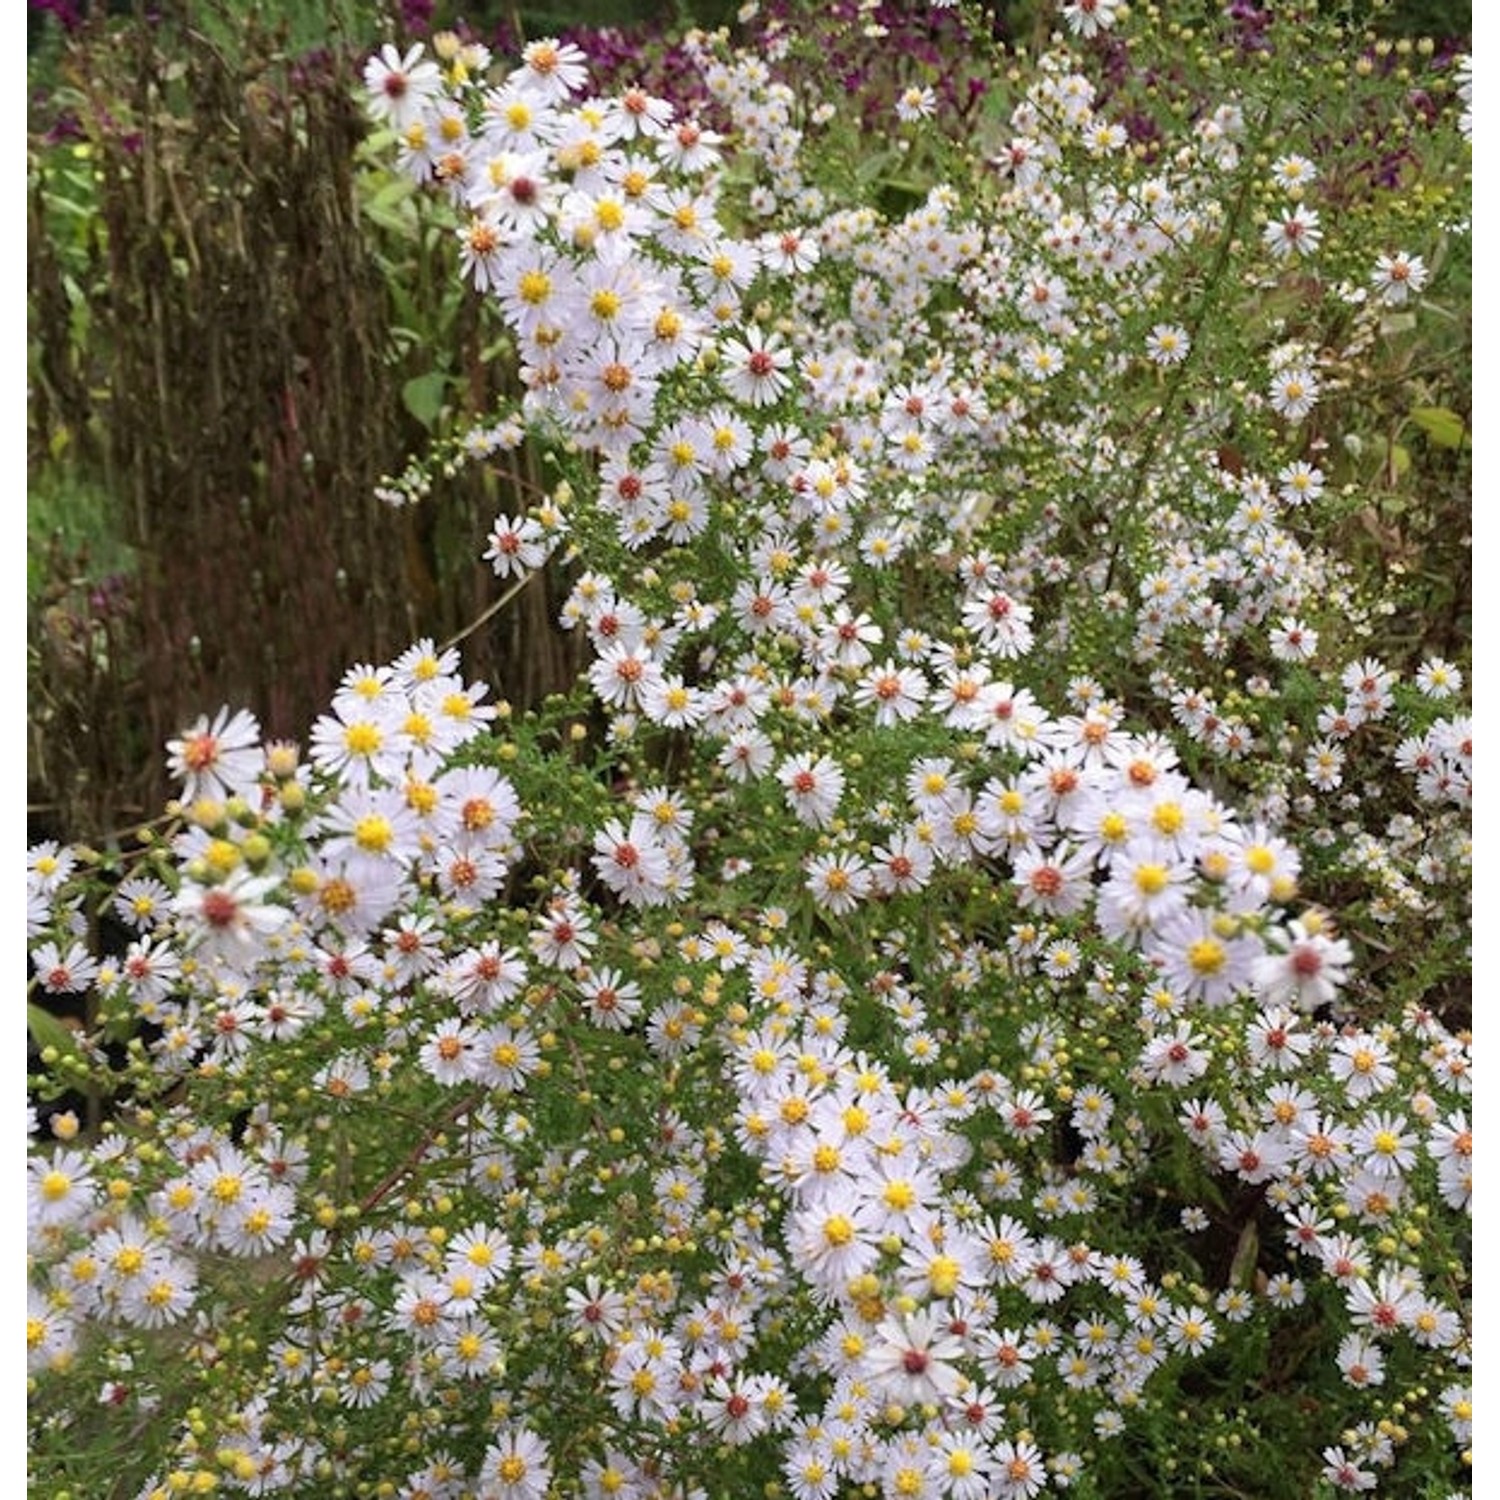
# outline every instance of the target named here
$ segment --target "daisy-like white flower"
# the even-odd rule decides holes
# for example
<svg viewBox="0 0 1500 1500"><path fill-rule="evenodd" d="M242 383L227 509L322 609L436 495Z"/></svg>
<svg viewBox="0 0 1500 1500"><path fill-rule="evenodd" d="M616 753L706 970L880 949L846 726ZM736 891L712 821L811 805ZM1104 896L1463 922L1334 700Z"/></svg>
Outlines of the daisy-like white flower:
<svg viewBox="0 0 1500 1500"><path fill-rule="evenodd" d="M399 704L394 697L371 704L346 694L335 701L332 714L319 717L314 726L311 738L310 758L318 769L342 775L351 784L368 785L375 780L398 780L413 744L402 729L397 714L405 714L405 694L400 694Z"/></svg>
<svg viewBox="0 0 1500 1500"><path fill-rule="evenodd" d="M638 708L643 694L659 690L665 678L662 669L644 644L629 646L617 642L604 648L588 670L589 681L600 700L608 707L629 710Z"/></svg>
<svg viewBox="0 0 1500 1500"><path fill-rule="evenodd" d="M462 276L472 281L476 292L485 293L497 285L507 243L504 233L493 221L476 215L455 231L460 247L460 271Z"/></svg>
<svg viewBox="0 0 1500 1500"><path fill-rule="evenodd" d="M1172 1032L1156 1036L1146 1045L1141 1057L1140 1066L1147 1079L1179 1088L1199 1077L1208 1069L1210 1059L1205 1038L1192 1030L1189 1022L1178 1022ZM1189 1117L1189 1134L1205 1139L1213 1138L1215 1124L1222 1124L1222 1117L1217 1123L1210 1118L1201 1131L1195 1119Z"/></svg>
<svg viewBox="0 0 1500 1500"><path fill-rule="evenodd" d="M729 733L717 756L717 762L729 780L739 782L756 779L770 770L775 757L775 748L768 736L755 727L742 727Z"/></svg>
<svg viewBox="0 0 1500 1500"><path fill-rule="evenodd" d="M1177 325L1156 324L1146 339L1146 352L1153 363L1164 366L1180 364L1187 356L1191 347L1191 340L1186 331Z"/></svg>
<svg viewBox="0 0 1500 1500"><path fill-rule="evenodd" d="M28 1231L59 1228L79 1221L92 1210L98 1199L99 1189L92 1176L92 1165L81 1152L63 1149L49 1156L36 1156L29 1159L27 1165L27 1191Z"/></svg>
<svg viewBox="0 0 1500 1500"><path fill-rule="evenodd" d="M697 1406L697 1413L719 1441L737 1445L749 1442L768 1428L768 1416L758 1397L756 1378L742 1375L732 1379L719 1374L710 1380Z"/></svg>
<svg viewBox="0 0 1500 1500"><path fill-rule="evenodd" d="M639 86L632 86L606 104L608 116L620 139L629 141L639 135L653 140L661 138L667 132L674 114L674 106L667 100L653 96Z"/></svg>
<svg viewBox="0 0 1500 1500"><path fill-rule="evenodd" d="M27 1283L27 1371L33 1373L50 1368L64 1369L78 1342L78 1328L74 1320L77 1315L54 1305L40 1287Z"/></svg>
<svg viewBox="0 0 1500 1500"><path fill-rule="evenodd" d="M1174 1307L1169 1319L1167 1334L1168 1340L1174 1347L1193 1355L1200 1354L1213 1344L1217 1332L1205 1309L1197 1306Z"/></svg>
<svg viewBox="0 0 1500 1500"><path fill-rule="evenodd" d="M452 767L437 778L433 785L441 797L441 826L456 848L477 847L502 850L509 845L514 828L521 815L520 803L511 781L489 767Z"/></svg>
<svg viewBox="0 0 1500 1500"><path fill-rule="evenodd" d="M1320 244L1322 233L1317 212L1298 203L1286 216L1268 221L1263 232L1263 240L1274 257L1281 260L1314 254Z"/></svg>
<svg viewBox="0 0 1500 1500"><path fill-rule="evenodd" d="M797 1207L788 1230L788 1245L800 1270L814 1285L830 1294L841 1292L854 1277L870 1269L879 1257L878 1243L859 1207L859 1201L847 1185L839 1183L817 1202Z"/></svg>
<svg viewBox="0 0 1500 1500"><path fill-rule="evenodd" d="M352 786L318 823L318 831L332 835L322 844L324 858L358 855L392 860L399 864L408 863L420 850L420 830L417 817L399 790Z"/></svg>
<svg viewBox="0 0 1500 1500"><path fill-rule="evenodd" d="M900 120L908 123L932 117L936 106L936 96L931 86L911 85L898 97L895 107L895 112Z"/></svg>
<svg viewBox="0 0 1500 1500"><path fill-rule="evenodd" d="M706 709L701 690L686 684L681 676L673 674L657 679L653 678L647 681L640 693L641 711L651 721L668 728L691 728L701 720Z"/></svg>
<svg viewBox="0 0 1500 1500"><path fill-rule="evenodd" d="M501 578L530 572L544 564L551 549L547 536L540 524L531 517L515 518L502 513L496 517L483 557Z"/></svg>
<svg viewBox="0 0 1500 1500"><path fill-rule="evenodd" d="M1321 1455L1324 1465L1320 1476L1337 1490L1355 1493L1371 1491L1378 1487L1379 1477L1375 1471L1363 1467L1339 1445L1323 1448Z"/></svg>
<svg viewBox="0 0 1500 1500"><path fill-rule="evenodd" d="M1346 1306L1354 1326L1368 1330L1373 1338L1387 1337L1397 1329L1409 1326L1422 1301L1421 1286L1414 1273L1388 1264L1372 1278L1362 1277L1352 1282L1345 1290Z"/></svg>
<svg viewBox="0 0 1500 1500"><path fill-rule="evenodd" d="M498 236L498 263L490 280L498 288L510 288L510 243L525 243L562 213L563 189L549 176L552 163L545 151L499 151L490 157L467 195L480 220L494 227ZM563 227L571 232L572 224Z"/></svg>
<svg viewBox="0 0 1500 1500"><path fill-rule="evenodd" d="M370 1088L371 1081L369 1068L356 1053L341 1053L315 1074L312 1081L315 1088L319 1088L335 1100L341 1101L360 1095Z"/></svg>
<svg viewBox="0 0 1500 1500"><path fill-rule="evenodd" d="M800 821L814 828L826 828L832 820L844 788L845 776L841 767L829 757L804 752L788 759L777 771L777 778L785 789L788 803Z"/></svg>
<svg viewBox="0 0 1500 1500"><path fill-rule="evenodd" d="M622 1293L604 1289L598 1277L588 1276L581 1287L568 1287L565 1299L569 1319L577 1329L603 1340L611 1338L623 1329L627 1315L626 1299Z"/></svg>
<svg viewBox="0 0 1500 1500"><path fill-rule="evenodd" d="M1316 407L1321 390L1320 382L1312 369L1306 366L1293 364L1276 372L1270 382L1268 396L1272 408L1290 422L1299 422Z"/></svg>
<svg viewBox="0 0 1500 1500"><path fill-rule="evenodd" d="M539 917L530 937L530 946L535 957L545 965L564 970L578 969L586 963L597 939L592 927L592 920L574 898L562 895L553 899Z"/></svg>
<svg viewBox="0 0 1500 1500"><path fill-rule="evenodd" d="M1472 1385L1456 1383L1442 1390L1439 1399L1439 1407L1447 1419L1455 1441L1466 1447L1472 1442Z"/></svg>
<svg viewBox="0 0 1500 1500"><path fill-rule="evenodd" d="M1295 1070L1311 1049L1314 1039L1307 1033L1299 1030L1300 1018L1280 1004L1272 1003L1261 1011L1247 1033L1247 1048L1254 1067L1286 1072Z"/></svg>
<svg viewBox="0 0 1500 1500"><path fill-rule="evenodd" d="M254 715L243 709L231 715L229 708L222 706L212 719L202 715L193 726L166 744L168 770L183 783L183 801L192 802L202 797L221 799L233 796L250 797L256 790L264 759L260 743L260 726Z"/></svg>
<svg viewBox="0 0 1500 1500"><path fill-rule="evenodd" d="M821 253L818 241L805 231L784 230L767 236L759 244L762 262L767 268L780 275L792 275L810 270L818 262Z"/></svg>
<svg viewBox="0 0 1500 1500"><path fill-rule="evenodd" d="M1018 904L1023 910L1055 917L1069 916L1081 909L1092 894L1090 879L1093 863L1092 855L1062 842L1053 849L1044 851L1036 847L1023 849L1015 855L1012 882L1018 892Z"/></svg>
<svg viewBox="0 0 1500 1500"><path fill-rule="evenodd" d="M875 1331L876 1340L867 1356L867 1364L879 1389L900 1403L941 1402L958 1393L964 1379L955 1362L966 1354L963 1342L948 1331L945 1322L928 1309L921 1308L911 1313L881 1320Z"/></svg>
<svg viewBox="0 0 1500 1500"><path fill-rule="evenodd" d="M399 986L433 971L439 966L442 956L441 939L433 916L425 914L401 913L394 926L382 930L383 958L391 970L391 982Z"/></svg>
<svg viewBox="0 0 1500 1500"><path fill-rule="evenodd" d="M57 842L49 840L31 846L27 851L27 889L52 896L64 886L77 864L77 855L73 849L61 846Z"/></svg>
<svg viewBox="0 0 1500 1500"><path fill-rule="evenodd" d="M982 1500L990 1494L993 1476L988 1445L978 1432L962 1429L944 1433L928 1459L928 1473L951 1500ZM965 1397L961 1395L951 1403L952 1409L963 1412Z"/></svg>
<svg viewBox="0 0 1500 1500"><path fill-rule="evenodd" d="M298 912L317 927L327 923L350 935L367 932L386 917L402 896L402 870L394 861L359 855L330 860L317 859L297 871Z"/></svg>
<svg viewBox="0 0 1500 1500"><path fill-rule="evenodd" d="M655 825L649 815L637 813L627 827L618 819L610 820L594 837L592 863L607 886L627 904L638 906L658 905L667 899L667 885L671 869L670 857L658 837Z"/></svg>
<svg viewBox="0 0 1500 1500"><path fill-rule="evenodd" d="M84 993L99 978L100 966L81 942L74 941L65 952L61 951L58 944L48 941L38 945L31 953L31 960L42 988L50 994Z"/></svg>
<svg viewBox="0 0 1500 1500"><path fill-rule="evenodd" d="M1192 863L1176 856L1170 847L1144 836L1131 839L1124 849L1118 851L1108 879L1098 894L1097 920L1105 935L1135 943L1187 905L1187 892L1194 875Z"/></svg>
<svg viewBox="0 0 1500 1500"><path fill-rule="evenodd" d="M244 869L233 871L225 881L207 886L185 879L174 903L176 913L182 920L188 943L202 953L212 953L232 963L247 964L263 951L266 939L277 931L292 917L288 907L265 900L279 884L279 877L272 875L257 876Z"/></svg>
<svg viewBox="0 0 1500 1500"><path fill-rule="evenodd" d="M1110 28L1114 25L1120 0L1066 0L1060 10L1073 35L1089 39Z"/></svg>
<svg viewBox="0 0 1500 1500"><path fill-rule="evenodd" d="M1294 1148L1276 1131L1261 1129L1253 1132L1246 1130L1231 1130L1218 1142L1218 1162L1222 1168L1233 1171L1247 1183L1261 1183L1278 1174L1292 1157ZM1277 1297L1273 1289L1270 1295Z"/></svg>
<svg viewBox="0 0 1500 1500"><path fill-rule="evenodd" d="M853 910L870 892L872 885L871 869L860 856L848 851L816 855L808 864L805 884L819 907L835 915L843 915Z"/></svg>
<svg viewBox="0 0 1500 1500"><path fill-rule="evenodd" d="M935 859L931 845L908 831L893 837L886 846L877 847L872 854L871 881L874 890L887 897L921 889L931 877Z"/></svg>
<svg viewBox="0 0 1500 1500"><path fill-rule="evenodd" d="M1309 781L1316 790L1325 792L1337 789L1342 783L1342 774L1346 758L1344 750L1334 741L1325 739L1317 742L1307 752L1304 762L1304 769Z"/></svg>
<svg viewBox="0 0 1500 1500"><path fill-rule="evenodd" d="M1303 920L1295 920L1288 925L1283 951L1267 951L1255 961L1252 978L1257 993L1271 1005L1292 1005L1305 1012L1310 1012L1333 999L1347 977L1347 966L1353 961L1353 950L1347 942L1323 930L1320 925Z"/></svg>
<svg viewBox="0 0 1500 1500"><path fill-rule="evenodd" d="M387 43L366 64L363 77L367 93L367 108L372 117L402 133L419 120L442 90L441 71L437 63L423 58L424 49L421 43L415 44L402 55L392 43Z"/></svg>
<svg viewBox="0 0 1500 1500"><path fill-rule="evenodd" d="M1323 493L1325 477L1322 471L1315 466L1299 460L1283 467L1277 474L1280 498L1289 505L1298 505L1318 499Z"/></svg>
<svg viewBox="0 0 1500 1500"><path fill-rule="evenodd" d="M590 1021L601 1029L618 1031L626 1029L640 1013L642 1005L640 987L635 981L628 981L615 969L604 967L597 970L579 974L578 980L580 992Z"/></svg>
<svg viewBox="0 0 1500 1500"><path fill-rule="evenodd" d="M690 119L671 126L656 139L658 156L666 165L684 173L693 174L703 171L718 161L723 137Z"/></svg>
<svg viewBox="0 0 1500 1500"><path fill-rule="evenodd" d="M487 939L457 955L443 971L440 983L444 992L452 996L465 1014L488 1014L517 994L526 981L527 969L524 961L514 948L502 948L498 940Z"/></svg>
<svg viewBox="0 0 1500 1500"><path fill-rule="evenodd" d="M423 1069L440 1084L451 1086L464 1082L473 1076L474 1035L459 1018L449 1017L440 1022L419 1049L418 1060Z"/></svg>
<svg viewBox="0 0 1500 1500"><path fill-rule="evenodd" d="M1177 994L1211 1007L1225 1004L1247 986L1262 949L1258 940L1244 932L1236 932L1236 924L1231 920L1226 933L1217 914L1193 905L1168 917L1146 942L1146 956L1159 965L1165 981Z"/></svg>
<svg viewBox="0 0 1500 1500"><path fill-rule="evenodd" d="M925 676L915 668L886 662L870 668L863 674L855 688L853 699L859 705L873 707L875 724L883 726L910 720L918 714L929 690Z"/></svg>
<svg viewBox="0 0 1500 1500"><path fill-rule="evenodd" d="M832 665L862 668L872 660L873 654L870 647L883 639L884 631L866 614L852 612L846 604L839 602L819 629L816 645L820 660Z"/></svg>
<svg viewBox="0 0 1500 1500"><path fill-rule="evenodd" d="M1342 1085L1350 1099L1361 1102L1390 1087L1397 1078L1387 1043L1368 1031L1354 1031L1338 1037L1328 1058L1330 1074Z"/></svg>
<svg viewBox="0 0 1500 1500"><path fill-rule="evenodd" d="M742 337L726 340L722 348L724 365L721 375L723 385L730 394L756 407L772 406L791 386L790 372L794 361L794 353L774 330L768 333L754 325L745 329Z"/></svg>
<svg viewBox="0 0 1500 1500"><path fill-rule="evenodd" d="M1463 675L1454 665L1440 658L1432 657L1422 662L1416 673L1416 686L1426 697L1437 700L1450 698L1462 689Z"/></svg>
<svg viewBox="0 0 1500 1500"><path fill-rule="evenodd" d="M1403 306L1410 296L1417 294L1425 287L1428 277L1428 270L1420 256L1399 252L1379 256L1370 278L1372 289L1385 305L1395 307Z"/></svg>
<svg viewBox="0 0 1500 1500"><path fill-rule="evenodd" d="M962 620L965 627L974 633L980 644L999 657L1010 659L1025 655L1033 645L1032 609L1003 590L983 588L970 595L962 604Z"/></svg>
<svg viewBox="0 0 1500 1500"><path fill-rule="evenodd" d="M1410 1171L1416 1160L1417 1137L1406 1128L1408 1123L1404 1117L1389 1112L1372 1112L1355 1130L1351 1140L1351 1148L1366 1170L1380 1177L1399 1177Z"/></svg>
<svg viewBox="0 0 1500 1500"><path fill-rule="evenodd" d="M1271 171L1278 187L1294 193L1309 187L1316 179L1318 174L1315 165L1307 158L1295 153L1289 153L1272 162Z"/></svg>
<svg viewBox="0 0 1500 1500"><path fill-rule="evenodd" d="M486 1087L511 1092L523 1089L527 1078L534 1072L540 1060L540 1048L529 1032L498 1023L475 1033L470 1076Z"/></svg>
<svg viewBox="0 0 1500 1500"><path fill-rule="evenodd" d="M507 82L547 104L563 103L572 95L582 90L588 83L587 55L573 43L561 43L555 38L542 38L528 44L522 52L522 65L510 74Z"/></svg>
<svg viewBox="0 0 1500 1500"><path fill-rule="evenodd" d="M118 918L137 931L150 931L163 920L171 906L171 891L162 882L150 876L132 876L120 883L111 902L112 907Z"/></svg>
<svg viewBox="0 0 1500 1500"><path fill-rule="evenodd" d="M1286 616L1270 631L1269 642L1272 655L1278 660L1286 662L1301 662L1311 660L1316 654L1318 643L1318 632L1294 617Z"/></svg>
<svg viewBox="0 0 1500 1500"><path fill-rule="evenodd" d="M989 1493L996 1500L1030 1500L1047 1485L1047 1469L1042 1453L1033 1442L1023 1438L1018 1440L1004 1439L996 1444L993 1451L992 1486ZM1077 0L1080 5L1087 0Z"/></svg>
<svg viewBox="0 0 1500 1500"><path fill-rule="evenodd" d="M558 110L534 91L509 82L499 88L486 91L483 98L480 132L484 142L499 152L532 152L555 139L559 127Z"/></svg>

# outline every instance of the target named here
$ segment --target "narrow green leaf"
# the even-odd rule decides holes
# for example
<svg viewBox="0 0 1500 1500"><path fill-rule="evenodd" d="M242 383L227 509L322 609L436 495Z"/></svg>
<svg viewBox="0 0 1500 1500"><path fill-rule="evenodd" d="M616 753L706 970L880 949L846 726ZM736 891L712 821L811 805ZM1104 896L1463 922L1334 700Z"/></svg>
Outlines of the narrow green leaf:
<svg viewBox="0 0 1500 1500"><path fill-rule="evenodd" d="M1259 1250L1259 1237L1255 1221L1252 1217L1245 1223L1239 1237L1229 1273L1229 1286L1244 1290L1251 1288Z"/></svg>

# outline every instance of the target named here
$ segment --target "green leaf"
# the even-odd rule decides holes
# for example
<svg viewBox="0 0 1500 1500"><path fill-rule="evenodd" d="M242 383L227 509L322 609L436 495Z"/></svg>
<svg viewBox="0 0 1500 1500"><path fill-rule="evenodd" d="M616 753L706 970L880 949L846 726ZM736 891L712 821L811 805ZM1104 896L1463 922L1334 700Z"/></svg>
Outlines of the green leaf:
<svg viewBox="0 0 1500 1500"><path fill-rule="evenodd" d="M445 392L449 378L440 372L430 372L407 381L402 387L402 399L408 411L426 428L433 429L443 408Z"/></svg>
<svg viewBox="0 0 1500 1500"><path fill-rule="evenodd" d="M1259 1251L1259 1238L1256 1224L1253 1218L1245 1223L1239 1236L1229 1273L1228 1282L1230 1287L1248 1291L1252 1284Z"/></svg>
<svg viewBox="0 0 1500 1500"><path fill-rule="evenodd" d="M1467 443L1468 437L1463 419L1449 409L1437 407L1417 407L1410 412L1410 418L1426 435L1430 441L1443 448L1457 448Z"/></svg>
<svg viewBox="0 0 1500 1500"><path fill-rule="evenodd" d="M52 1047L63 1056L79 1056L79 1048L74 1033L57 1018L40 1006L28 1002L27 1009L28 1028L40 1051Z"/></svg>
<svg viewBox="0 0 1500 1500"><path fill-rule="evenodd" d="M415 196L415 184L409 179L395 177L382 181L378 175L371 173L360 183L365 195L362 210L367 217L381 228L409 234L420 221Z"/></svg>

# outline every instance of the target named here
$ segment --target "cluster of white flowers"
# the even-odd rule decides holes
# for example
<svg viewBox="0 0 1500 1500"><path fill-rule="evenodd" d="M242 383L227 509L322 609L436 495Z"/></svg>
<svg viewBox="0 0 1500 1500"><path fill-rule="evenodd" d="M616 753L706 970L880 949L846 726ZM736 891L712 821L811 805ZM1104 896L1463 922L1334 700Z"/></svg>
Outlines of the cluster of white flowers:
<svg viewBox="0 0 1500 1500"><path fill-rule="evenodd" d="M1420 1371L1459 1449L1469 1444L1465 1299L1408 1255L1441 1214L1465 1233L1471 1192L1469 1036L1434 1008L1381 1015L1355 943L1302 888L1351 871L1418 914L1460 910L1472 761L1458 666L1429 655L1408 684L1376 657L1327 658L1326 596L1348 580L1304 535L1327 478L1298 431L1324 390L1316 347L1268 335L1269 403L1240 385L1270 465L1228 464L1198 430L1166 445L1108 422L1102 382L1170 390L1216 337L1163 292L1200 265L1246 130L1238 102L1202 112L1190 147L1122 172L1124 128L1066 47L1041 59L972 198L940 181L890 218L806 185L794 92L761 61L696 40L710 93L736 122L761 230L737 229L730 139L639 87L595 99L577 48L541 39L494 79L484 48L382 50L365 72L371 114L397 134L400 167L457 209L462 276L507 319L525 395L467 439L476 462L534 437L570 474L535 507L497 515L482 558L513 588L577 545L560 621L589 651L575 693L551 715L515 716L431 642L347 674L301 752L226 709L172 739L175 831L112 897L125 949L86 937L84 862L54 843L28 850L28 930L39 992L92 999L157 1090L84 1150L65 1114L30 1135L28 1367L40 1384L170 1325L203 1396L142 1495L189 1493L203 1474L237 1493L296 1493L328 1485L408 1497L699 1496L776 1483L801 1500L851 1493L1009 1500L1064 1486L1184 1368L1253 1315L1273 1320L1319 1287L1342 1341L1325 1362L1354 1402L1400 1360ZM1290 150L1271 169L1276 211L1242 252L1252 285L1326 253L1339 228L1309 204L1320 173ZM1298 847L1299 798L1318 811L1393 740L1415 811L1378 838L1349 818L1337 858ZM1205 1256L1196 1280L1132 1217L1167 1192L1172 1162L1171 1234L1282 1238L1262 1277ZM1399 1461L1384 1434L1334 1428L1314 1470L1349 1489ZM1216 787L1263 752L1275 685L1299 694L1316 738L1293 754L1293 709L1254 799ZM1078 668L1099 638L1121 646L1150 680L1128 705ZM239 1306L274 1299L278 1330L229 1371ZM1386 307L1424 288L1419 255L1382 255L1373 282ZM1082 43L1122 23L1116 0L1069 0L1061 14ZM1231 703L1204 680L1234 653L1256 663ZM929 106L919 87L897 107L915 134Z"/></svg>

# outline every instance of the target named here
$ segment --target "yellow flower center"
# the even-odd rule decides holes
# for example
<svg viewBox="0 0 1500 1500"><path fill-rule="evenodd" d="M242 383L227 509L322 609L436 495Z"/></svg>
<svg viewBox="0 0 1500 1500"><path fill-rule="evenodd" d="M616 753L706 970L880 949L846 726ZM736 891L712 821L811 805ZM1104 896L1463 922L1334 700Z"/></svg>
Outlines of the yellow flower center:
<svg viewBox="0 0 1500 1500"><path fill-rule="evenodd" d="M374 724L367 722L357 722L346 729L344 738L346 747L351 754L358 756L370 756L379 750L383 742L383 737L379 728Z"/></svg>
<svg viewBox="0 0 1500 1500"><path fill-rule="evenodd" d="M1227 951L1217 939L1206 937L1191 943L1187 950L1188 963L1195 973L1204 976L1211 976L1218 973L1223 967L1227 957Z"/></svg>
<svg viewBox="0 0 1500 1500"><path fill-rule="evenodd" d="M388 819L381 815L371 814L359 819L354 826L354 841L361 850L368 853L382 854L387 851L393 839L394 831Z"/></svg>
<svg viewBox="0 0 1500 1500"><path fill-rule="evenodd" d="M1154 808L1151 819L1153 826L1165 836L1172 836L1181 831L1187 818L1180 804L1173 802L1163 802Z"/></svg>

